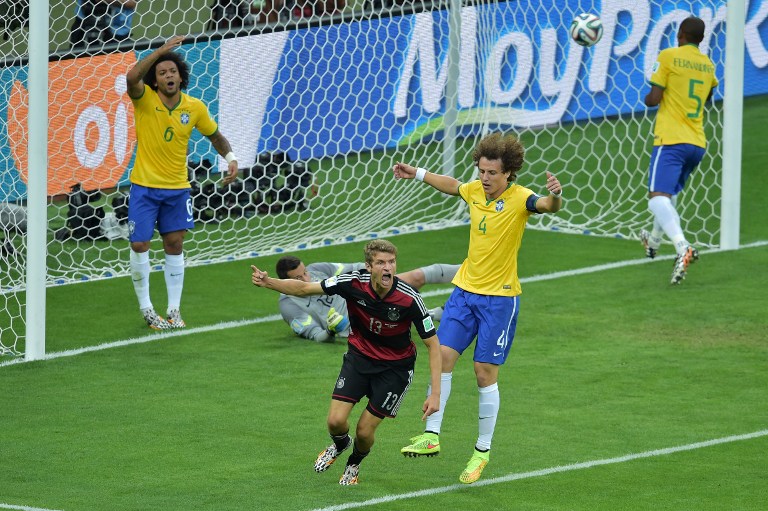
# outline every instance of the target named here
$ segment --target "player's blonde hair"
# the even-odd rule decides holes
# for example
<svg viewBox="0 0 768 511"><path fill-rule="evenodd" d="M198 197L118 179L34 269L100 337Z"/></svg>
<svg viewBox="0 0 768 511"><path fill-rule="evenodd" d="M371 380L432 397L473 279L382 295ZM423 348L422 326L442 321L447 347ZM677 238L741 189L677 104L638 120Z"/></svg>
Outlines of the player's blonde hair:
<svg viewBox="0 0 768 511"><path fill-rule="evenodd" d="M484 157L489 160L501 160L502 173L509 173L506 180L509 182L516 180L517 174L523 167L525 152L523 145L514 135L507 135L497 132L488 135L481 140L477 145L473 153L473 160L476 167L479 163L480 159Z"/></svg>
<svg viewBox="0 0 768 511"><path fill-rule="evenodd" d="M376 253L382 252L397 256L397 247L392 243L383 239L376 239L367 243L364 250L366 264L372 264Z"/></svg>

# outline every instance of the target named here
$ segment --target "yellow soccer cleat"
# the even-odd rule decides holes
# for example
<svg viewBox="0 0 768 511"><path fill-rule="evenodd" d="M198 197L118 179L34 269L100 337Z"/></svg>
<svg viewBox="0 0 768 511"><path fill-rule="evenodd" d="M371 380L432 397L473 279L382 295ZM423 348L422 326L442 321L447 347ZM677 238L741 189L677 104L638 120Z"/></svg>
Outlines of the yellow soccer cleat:
<svg viewBox="0 0 768 511"><path fill-rule="evenodd" d="M459 479L462 483L469 484L473 483L480 479L482 473L489 460L489 451L481 452L475 449L474 453L464 470L460 476Z"/></svg>

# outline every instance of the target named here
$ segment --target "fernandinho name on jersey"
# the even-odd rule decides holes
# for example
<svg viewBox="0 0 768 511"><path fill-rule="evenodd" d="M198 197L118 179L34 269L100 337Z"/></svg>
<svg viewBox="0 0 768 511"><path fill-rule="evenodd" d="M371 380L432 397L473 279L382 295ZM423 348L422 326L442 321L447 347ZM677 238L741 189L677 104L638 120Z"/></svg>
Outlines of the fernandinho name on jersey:
<svg viewBox="0 0 768 511"><path fill-rule="evenodd" d="M705 63L692 61L687 59L677 58L672 59L672 65L679 68L690 69L709 74L714 74L715 70L714 65L710 65Z"/></svg>
<svg viewBox="0 0 768 511"><path fill-rule="evenodd" d="M654 67L650 82L665 90L656 117L654 132L654 145L691 144L706 148L706 136L703 128L704 106L712 89L719 84L715 74L715 67L710 59L700 51L696 45L688 44L682 46L663 50L659 55Z"/></svg>

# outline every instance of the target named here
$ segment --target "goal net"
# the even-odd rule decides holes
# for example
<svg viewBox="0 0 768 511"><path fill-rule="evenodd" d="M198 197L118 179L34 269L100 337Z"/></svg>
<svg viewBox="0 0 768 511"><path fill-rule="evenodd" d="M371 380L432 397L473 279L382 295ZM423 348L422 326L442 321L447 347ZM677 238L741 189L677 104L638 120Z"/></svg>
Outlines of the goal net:
<svg viewBox="0 0 768 511"><path fill-rule="evenodd" d="M125 208L136 146L132 105L126 93L125 72L173 34L191 34L179 50L191 68L188 94L204 100L239 159L240 181L227 188L220 184L225 164L205 137L193 135L188 155L196 228L188 233L183 248L189 266L458 225L467 222L465 207L427 187L394 180L390 168L398 160L467 180L474 178L470 152L480 137L494 129L517 134L527 147L527 163L517 182L544 194L546 169L556 173L564 185L565 207L559 214L534 219L530 227L630 238L651 221L644 200L654 113L642 106L651 67L660 49L675 45L676 24L691 13L703 18L708 29L700 50L709 54L723 78L725 1L664 2L660 0L403 2L399 1L295 2L254 2L227 14L235 20L211 24L211 0L138 2L132 17L130 38L118 44L103 41L122 13L111 8L88 19L82 46L70 47L78 17L70 1L50 0L49 110L47 196L48 232L46 247L27 247L23 228L11 225L2 227L0 348L3 353L23 353L25 268L27 250L46 250L48 286L128 275L129 252ZM27 36L24 2L1 1L3 15L0 120L0 202L24 207L28 180L27 115L29 110ZM700 246L718 245L722 115L717 103L708 109L709 153L678 202L687 235ZM602 40L591 49L572 44L567 33L572 18L583 11L599 14L605 27ZM155 270L163 264L162 246L156 234L150 255ZM92 1L77 1L82 10Z"/></svg>

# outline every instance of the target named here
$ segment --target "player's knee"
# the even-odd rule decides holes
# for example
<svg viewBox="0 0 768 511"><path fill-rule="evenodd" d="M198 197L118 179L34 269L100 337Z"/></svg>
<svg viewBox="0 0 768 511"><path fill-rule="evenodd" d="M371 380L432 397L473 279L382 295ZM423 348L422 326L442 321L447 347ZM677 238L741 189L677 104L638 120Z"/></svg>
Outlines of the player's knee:
<svg viewBox="0 0 768 511"><path fill-rule="evenodd" d="M143 253L148 251L150 247L150 243L148 242L131 242L130 246L132 251L138 253Z"/></svg>
<svg viewBox="0 0 768 511"><path fill-rule="evenodd" d="M346 431L349 429L346 417L340 415L330 414L327 420L327 424L329 431Z"/></svg>

